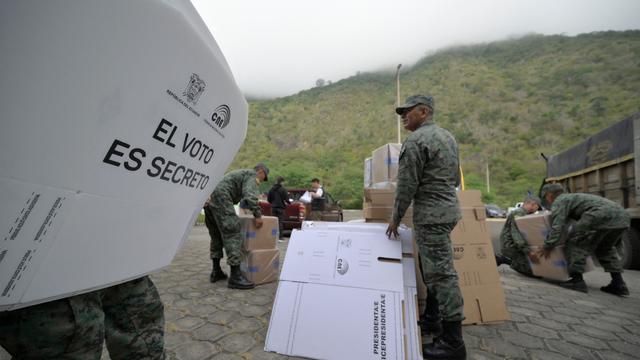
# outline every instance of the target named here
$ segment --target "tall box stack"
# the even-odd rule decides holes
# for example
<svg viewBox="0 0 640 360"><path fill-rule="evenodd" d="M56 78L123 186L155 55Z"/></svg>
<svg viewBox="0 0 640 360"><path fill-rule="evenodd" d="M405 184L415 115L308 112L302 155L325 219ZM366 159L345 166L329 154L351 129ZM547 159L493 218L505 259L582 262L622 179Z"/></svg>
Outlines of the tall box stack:
<svg viewBox="0 0 640 360"><path fill-rule="evenodd" d="M255 228L252 216L240 215L243 237L243 248L245 255L241 265L241 269L246 278L256 284L262 284L278 280L280 264L280 256L279 251L276 247L277 241L279 237L279 226L277 217L267 216L263 216L263 226L259 229Z"/></svg>
<svg viewBox="0 0 640 360"><path fill-rule="evenodd" d="M397 180L398 169L401 144L390 143L382 146L376 149L372 152L372 157L365 160L365 181L367 178L369 169L371 173L371 179L368 185L365 183L363 205L363 216L367 222L378 223L388 223L391 219L395 197L395 191ZM410 207L401 222L410 227L412 226L412 208ZM367 161L370 160L370 169L367 168Z"/></svg>
<svg viewBox="0 0 640 360"><path fill-rule="evenodd" d="M453 247L454 265L459 277L459 284L464 300L464 309L465 319L463 324L472 324L498 322L511 319L506 306L505 297L495 260L493 248L488 228L486 222L486 211L481 199L481 193L477 190L458 191L458 196L462 217L452 232L451 237Z"/></svg>
<svg viewBox="0 0 640 360"><path fill-rule="evenodd" d="M544 242L550 230L551 224L550 212L547 211L536 214L516 218L516 224L518 229L530 246L531 250L535 251L539 250L544 246ZM565 281L570 278L567 266L568 265L564 254L564 239L561 239L560 244L552 250L549 259L541 258L538 263L529 262L534 275L554 280ZM585 272L592 271L595 267L592 258L588 256ZM566 237L565 233L562 238Z"/></svg>

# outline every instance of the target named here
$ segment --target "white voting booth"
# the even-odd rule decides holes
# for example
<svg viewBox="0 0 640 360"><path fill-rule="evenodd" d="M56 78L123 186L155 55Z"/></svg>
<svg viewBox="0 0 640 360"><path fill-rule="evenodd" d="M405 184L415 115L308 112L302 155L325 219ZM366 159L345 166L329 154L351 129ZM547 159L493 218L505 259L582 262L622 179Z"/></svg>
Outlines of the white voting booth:
<svg viewBox="0 0 640 360"><path fill-rule="evenodd" d="M294 231L290 239L280 278L265 344L265 350L287 355L323 359L422 359L420 334L417 324L416 282L413 258L403 256L403 243L412 238L411 229L400 228L400 240L389 240L385 234L386 224L363 224L304 222L301 231Z"/></svg>
<svg viewBox="0 0 640 360"><path fill-rule="evenodd" d="M27 1L5 2L0 13L0 52L2 59L0 70L0 304L0 311L18 308L123 282L168 266L185 238L205 199L223 175L244 140L247 124L247 105L216 42L189 1Z"/></svg>

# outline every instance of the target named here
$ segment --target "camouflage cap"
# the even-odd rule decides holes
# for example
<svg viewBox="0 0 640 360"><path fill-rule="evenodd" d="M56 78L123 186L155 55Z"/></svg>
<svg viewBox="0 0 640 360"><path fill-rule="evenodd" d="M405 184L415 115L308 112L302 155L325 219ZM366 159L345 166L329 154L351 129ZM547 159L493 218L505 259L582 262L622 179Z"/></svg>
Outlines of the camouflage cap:
<svg viewBox="0 0 640 360"><path fill-rule="evenodd" d="M435 110L435 102L432 96L418 95L409 96L406 100L404 104L396 108L395 110L398 115L402 115L405 110L421 104L426 106L430 108L433 113Z"/></svg>
<svg viewBox="0 0 640 360"><path fill-rule="evenodd" d="M255 169L257 171L261 169L263 170L265 174L265 178L264 181L268 181L269 168L263 163L261 162L254 167L254 171Z"/></svg>
<svg viewBox="0 0 640 360"><path fill-rule="evenodd" d="M544 198L548 193L555 193L564 192L564 188L561 184L557 183L548 183L550 184L545 184L542 188L540 192L540 196Z"/></svg>

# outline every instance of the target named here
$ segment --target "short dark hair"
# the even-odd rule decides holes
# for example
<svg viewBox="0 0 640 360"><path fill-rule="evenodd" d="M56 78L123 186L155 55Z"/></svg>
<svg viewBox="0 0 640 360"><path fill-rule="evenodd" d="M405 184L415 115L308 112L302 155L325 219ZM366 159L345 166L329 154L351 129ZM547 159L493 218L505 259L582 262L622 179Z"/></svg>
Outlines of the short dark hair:
<svg viewBox="0 0 640 360"><path fill-rule="evenodd" d="M277 178L277 183L280 184L286 180L281 176L280 176L278 177Z"/></svg>
<svg viewBox="0 0 640 360"><path fill-rule="evenodd" d="M317 178L313 178L311 181L312 183L317 182L315 183L320 183L320 180Z"/></svg>

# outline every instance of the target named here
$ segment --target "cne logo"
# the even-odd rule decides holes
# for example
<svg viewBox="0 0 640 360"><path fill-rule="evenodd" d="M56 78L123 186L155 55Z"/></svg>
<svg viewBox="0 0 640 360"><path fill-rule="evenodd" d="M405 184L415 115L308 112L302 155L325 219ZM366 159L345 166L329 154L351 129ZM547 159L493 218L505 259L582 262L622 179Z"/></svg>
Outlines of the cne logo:
<svg viewBox="0 0 640 360"><path fill-rule="evenodd" d="M348 270L349 269L349 265L347 261L345 259L339 258L338 257L336 269L337 271L340 275L344 275Z"/></svg>
<svg viewBox="0 0 640 360"><path fill-rule="evenodd" d="M231 115L231 111L229 106L223 104L217 107L211 117L211 119L215 125L222 129L223 129L229 124Z"/></svg>
<svg viewBox="0 0 640 360"><path fill-rule="evenodd" d="M202 94L205 90L206 84L197 74L193 73L191 76L189 81L184 91L183 92L183 96L185 96L187 101L195 105Z"/></svg>

